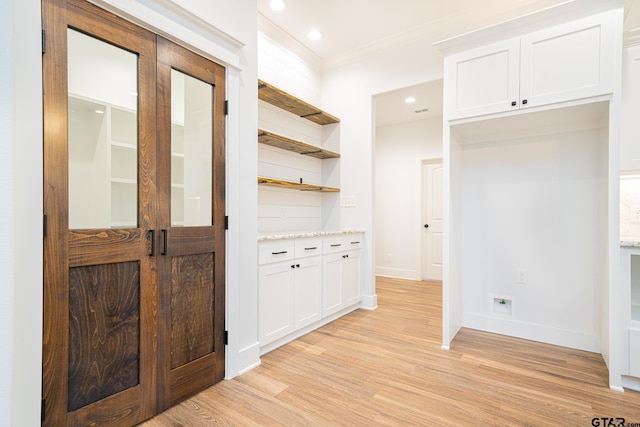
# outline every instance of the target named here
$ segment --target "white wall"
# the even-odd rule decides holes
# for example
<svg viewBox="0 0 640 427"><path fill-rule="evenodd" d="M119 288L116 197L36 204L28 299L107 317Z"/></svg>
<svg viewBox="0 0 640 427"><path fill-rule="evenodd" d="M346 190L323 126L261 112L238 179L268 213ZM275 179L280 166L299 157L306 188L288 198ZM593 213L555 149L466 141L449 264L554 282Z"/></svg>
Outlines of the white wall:
<svg viewBox="0 0 640 427"><path fill-rule="evenodd" d="M0 107L0 124L4 140L0 148L0 195L10 203L0 212L0 385L0 426L40 425L42 322L42 133L41 45L40 30L41 4L39 0L12 0L0 3ZM196 13L196 17L165 2L112 1L99 3L167 36L220 63L228 65L227 91L230 107L227 130L227 210L230 217L230 228L227 234L227 323L230 342L227 348L227 376L231 377L260 363L257 341L257 275L255 269L242 268L241 264L256 265L256 196L257 58L256 0L235 1L232 8L226 1L190 1L188 6ZM223 33L225 28L231 28L232 34ZM192 22L184 21L191 16Z"/></svg>
<svg viewBox="0 0 640 427"><path fill-rule="evenodd" d="M40 0L14 0L0 4L0 49L3 53L0 58L0 127L4 139L0 147L0 195L6 204L0 212L0 317L0 426L40 425L40 407L42 310L42 177L42 147L40 21Z"/></svg>
<svg viewBox="0 0 640 427"><path fill-rule="evenodd" d="M464 241L461 251L462 322L463 326L592 351L600 352L600 297L607 282L607 194L608 145L600 130L596 129L467 145L461 151L462 174L460 188L462 195L459 229ZM492 298L507 298L513 303L510 316L492 310ZM527 284L517 283L519 270L526 270Z"/></svg>
<svg viewBox="0 0 640 427"><path fill-rule="evenodd" d="M375 136L373 96L385 92L442 78L442 55L432 45L433 40L421 38L393 48L386 48L353 60L347 64L340 64L324 70L322 92L322 108L341 118L341 197L355 197L356 208L340 208L340 224L342 228L357 228L365 231L367 238L363 253L364 274L363 297L363 306L370 308L376 307L374 255L375 251L373 214L374 208L374 146Z"/></svg>
<svg viewBox="0 0 640 427"><path fill-rule="evenodd" d="M422 185L421 160L442 156L442 117L435 117L430 119L414 121L376 128L376 140L374 157L375 165L375 199L374 215L376 239L376 251L375 256L376 274L385 276L416 280L421 280L420 254L421 250L421 203L420 194Z"/></svg>

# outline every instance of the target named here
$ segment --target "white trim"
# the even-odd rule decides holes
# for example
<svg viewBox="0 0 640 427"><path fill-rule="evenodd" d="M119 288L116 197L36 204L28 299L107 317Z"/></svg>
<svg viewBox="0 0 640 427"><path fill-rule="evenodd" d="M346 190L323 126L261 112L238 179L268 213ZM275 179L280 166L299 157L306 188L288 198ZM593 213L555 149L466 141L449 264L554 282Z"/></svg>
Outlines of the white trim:
<svg viewBox="0 0 640 427"><path fill-rule="evenodd" d="M624 8L623 0L569 0L557 5L553 6L474 31L433 43L445 56L465 50L533 32L542 29L565 23L569 21L585 17L617 8Z"/></svg>
<svg viewBox="0 0 640 427"><path fill-rule="evenodd" d="M463 327L525 339L540 342L597 353L600 353L601 347L600 338L596 332L590 334L585 332L557 328L510 319L493 315L488 316L476 313L463 313L462 318Z"/></svg>
<svg viewBox="0 0 640 427"><path fill-rule="evenodd" d="M111 12L155 33L181 44L200 55L223 65L241 70L246 68L241 62L240 51L245 47L244 43L205 20L190 10L168 0L153 0L143 5L140 0L87 0L99 7Z"/></svg>
<svg viewBox="0 0 640 427"><path fill-rule="evenodd" d="M377 294L373 294L375 295L363 295L363 296L360 308L365 310L372 311L378 309Z"/></svg>

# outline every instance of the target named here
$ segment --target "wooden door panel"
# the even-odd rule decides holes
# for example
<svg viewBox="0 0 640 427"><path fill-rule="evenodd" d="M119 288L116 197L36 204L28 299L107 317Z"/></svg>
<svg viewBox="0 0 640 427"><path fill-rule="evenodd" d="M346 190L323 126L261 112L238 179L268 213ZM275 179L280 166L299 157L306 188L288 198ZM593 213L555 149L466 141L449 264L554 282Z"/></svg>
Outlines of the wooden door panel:
<svg viewBox="0 0 640 427"><path fill-rule="evenodd" d="M87 230L70 230L68 234L69 266L72 267L102 263L117 263L140 259L140 253L151 253L151 241L149 238L141 239L141 229L89 229Z"/></svg>
<svg viewBox="0 0 640 427"><path fill-rule="evenodd" d="M172 256L180 256L214 252L216 248L216 231L214 227L172 227L168 236L167 251L167 255Z"/></svg>
<svg viewBox="0 0 640 427"><path fill-rule="evenodd" d="M140 279L139 262L128 262L71 268L69 284L69 358L68 381L68 410L73 411L119 392L139 385L140 330L139 326L140 314Z"/></svg>
<svg viewBox="0 0 640 427"><path fill-rule="evenodd" d="M43 425L132 425L152 415L155 409L156 361L154 357L157 303L155 263L149 252L148 232L155 228L156 214L155 158L156 138L155 130L156 62L154 35L83 0L43 0L43 24L48 48L43 55L44 153L44 204L47 234L44 240L43 331L43 388L44 408ZM69 29L133 54L137 62L137 159L137 228L125 229L98 228L89 230L69 229L69 139L70 113L68 73Z"/></svg>
<svg viewBox="0 0 640 427"><path fill-rule="evenodd" d="M224 190L225 130L224 103L225 97L224 68L158 36L158 176L159 200L158 221L161 232L158 261L159 291L158 378L168 386L158 392L158 408L163 409L221 380L224 376L224 269L225 219ZM200 162L211 161L210 197L202 198L211 202L211 218L200 218L199 225L172 226L172 158L172 69L203 83L202 87L211 89L211 159L199 158ZM185 134L184 146L190 143ZM185 166L189 156L185 153Z"/></svg>
<svg viewBox="0 0 640 427"><path fill-rule="evenodd" d="M171 274L171 370L211 353L214 351L214 274L213 253L201 254L188 256L172 257Z"/></svg>

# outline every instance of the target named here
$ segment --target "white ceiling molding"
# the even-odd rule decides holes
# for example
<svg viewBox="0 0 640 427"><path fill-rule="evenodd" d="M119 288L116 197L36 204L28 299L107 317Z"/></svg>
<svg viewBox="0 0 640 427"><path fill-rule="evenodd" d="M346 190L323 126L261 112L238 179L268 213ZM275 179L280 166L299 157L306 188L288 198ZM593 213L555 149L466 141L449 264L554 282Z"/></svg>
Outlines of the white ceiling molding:
<svg viewBox="0 0 640 427"><path fill-rule="evenodd" d="M180 44L181 44L197 53L218 63L240 70L246 68L241 63L241 51L246 44L220 29L210 22L204 19L185 7L170 0L88 0L92 3L100 7Z"/></svg>
<svg viewBox="0 0 640 427"><path fill-rule="evenodd" d="M555 6L548 7L539 11L530 13L517 18L508 20L502 23L494 25L436 42L435 45L446 55L456 53L462 50L488 44L502 40L506 37L515 37L565 22L569 19L577 19L616 8L624 8L623 0L570 0Z"/></svg>
<svg viewBox="0 0 640 427"><path fill-rule="evenodd" d="M297 56L314 67L320 70L322 63L322 59L316 54L299 41L274 23L261 13L258 13L258 32L266 38Z"/></svg>

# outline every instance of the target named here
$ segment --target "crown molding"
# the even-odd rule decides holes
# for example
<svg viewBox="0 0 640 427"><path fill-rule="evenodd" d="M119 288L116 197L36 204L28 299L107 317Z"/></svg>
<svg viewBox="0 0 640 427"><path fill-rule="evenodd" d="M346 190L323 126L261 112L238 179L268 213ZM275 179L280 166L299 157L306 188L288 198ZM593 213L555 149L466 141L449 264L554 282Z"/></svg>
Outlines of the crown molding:
<svg viewBox="0 0 640 427"><path fill-rule="evenodd" d="M240 51L246 46L243 42L218 27L213 23L203 18L190 9L172 0L87 0L100 7L178 43L185 44L192 50L208 58L239 70L245 69L241 64Z"/></svg>

